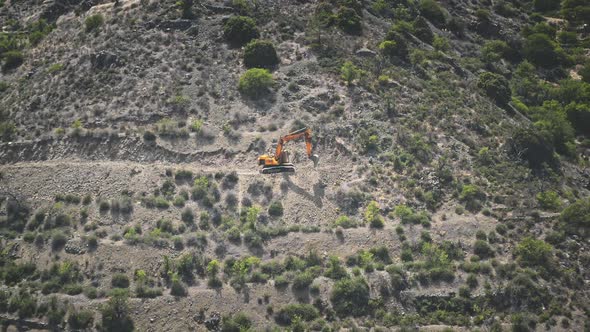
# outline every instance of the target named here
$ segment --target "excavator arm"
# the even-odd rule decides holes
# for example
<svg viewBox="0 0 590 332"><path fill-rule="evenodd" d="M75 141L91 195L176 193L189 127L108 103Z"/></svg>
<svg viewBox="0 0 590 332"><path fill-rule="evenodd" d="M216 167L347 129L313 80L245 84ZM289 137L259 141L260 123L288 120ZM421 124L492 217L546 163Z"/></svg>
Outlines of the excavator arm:
<svg viewBox="0 0 590 332"><path fill-rule="evenodd" d="M307 128L304 128L288 134L280 138L278 143L274 157L279 159L283 151L283 145L291 140L295 140L303 136L305 137L306 149L307 154L310 159L312 155L312 139L311 130Z"/></svg>

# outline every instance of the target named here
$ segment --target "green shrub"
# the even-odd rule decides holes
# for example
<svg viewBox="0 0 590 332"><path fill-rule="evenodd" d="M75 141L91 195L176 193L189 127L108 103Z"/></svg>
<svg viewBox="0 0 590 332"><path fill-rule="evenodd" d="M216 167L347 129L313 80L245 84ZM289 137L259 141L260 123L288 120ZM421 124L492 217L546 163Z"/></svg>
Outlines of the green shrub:
<svg viewBox="0 0 590 332"><path fill-rule="evenodd" d="M567 31L561 31L557 34L557 38L560 44L564 46L571 47L577 46L578 42L577 38L577 34L575 32ZM578 72L582 77L583 79L583 75L582 75Z"/></svg>
<svg viewBox="0 0 590 332"><path fill-rule="evenodd" d="M227 41L237 46L240 46L258 37L259 33L255 22L252 18L243 16L233 16L228 19L224 25L224 36Z"/></svg>
<svg viewBox="0 0 590 332"><path fill-rule="evenodd" d="M362 30L361 20L362 20L357 11L349 7L341 6L338 10L335 17L337 26L345 32L351 34L361 34Z"/></svg>
<svg viewBox="0 0 590 332"><path fill-rule="evenodd" d="M407 45L404 49L405 44L390 40L386 40L379 44L379 50L385 55L390 57L399 56L405 56L407 53Z"/></svg>
<svg viewBox="0 0 590 332"><path fill-rule="evenodd" d="M143 284L138 284L135 289L136 295L137 297L142 298L155 298L162 295L162 289L156 287L152 288L148 287Z"/></svg>
<svg viewBox="0 0 590 332"><path fill-rule="evenodd" d="M37 299L32 295L27 292L21 292L18 294L13 295L8 304L8 311L12 312L16 311L19 318L23 319L24 318L32 317L37 309Z"/></svg>
<svg viewBox="0 0 590 332"><path fill-rule="evenodd" d="M186 223L189 224L193 224L194 222L194 215L193 210L187 207L185 208L184 208L181 214L181 220Z"/></svg>
<svg viewBox="0 0 590 332"><path fill-rule="evenodd" d="M117 273L112 276L111 284L113 287L120 288L128 288L130 284L129 278L125 274L119 273Z"/></svg>
<svg viewBox="0 0 590 332"><path fill-rule="evenodd" d="M521 309L525 308L529 310L537 311L544 307L548 307L550 296L546 288L539 283L532 280L528 274L520 273L513 278L507 285L504 291L505 296L498 298L504 301L506 306L513 308Z"/></svg>
<svg viewBox="0 0 590 332"><path fill-rule="evenodd" d="M341 227L345 229L352 228L356 228L357 226L357 224L355 220L347 216L339 216L334 223L334 226L337 227Z"/></svg>
<svg viewBox="0 0 590 332"><path fill-rule="evenodd" d="M535 108L531 118L537 121L533 124L538 131L545 132L550 136L557 152L566 155L571 155L574 153L573 148L573 143L575 135L574 130L558 102L553 100L554 101L545 101L542 106Z"/></svg>
<svg viewBox="0 0 590 332"><path fill-rule="evenodd" d="M17 68L18 67L24 63L24 56L21 51L16 50L12 50L6 52L1 55L4 59L3 70L6 71Z"/></svg>
<svg viewBox="0 0 590 332"><path fill-rule="evenodd" d="M102 321L102 327L104 331L108 331L129 332L134 330L134 324L129 314L129 310L127 300L127 292L123 290L117 290L112 292L111 296L107 303L101 307Z"/></svg>
<svg viewBox="0 0 590 332"><path fill-rule="evenodd" d="M275 49L271 41L263 40L253 40L247 44L244 50L244 65L249 68L263 68L272 67L276 65L280 62Z"/></svg>
<svg viewBox="0 0 590 332"><path fill-rule="evenodd" d="M559 196L556 192L552 191L544 191L546 192L541 192L536 195L536 198L540 205L542 209L553 211L557 211L559 210L561 206L561 202Z"/></svg>
<svg viewBox="0 0 590 332"><path fill-rule="evenodd" d="M587 1L581 0L564 0L561 4L561 13L563 17L569 21L574 24L579 24L590 21L590 9L588 5Z"/></svg>
<svg viewBox="0 0 590 332"><path fill-rule="evenodd" d="M4 141L11 141L16 133L17 132L16 127L13 123L7 122L0 122L0 139Z"/></svg>
<svg viewBox="0 0 590 332"><path fill-rule="evenodd" d="M490 11L484 8L479 8L478 10L477 8L475 15L477 18L479 22L490 22L491 20L491 16Z"/></svg>
<svg viewBox="0 0 590 332"><path fill-rule="evenodd" d="M390 41L395 42L395 45L384 45L382 52L391 56L393 51L397 56L402 58L406 58L408 54L408 47L407 42L401 32L396 31L396 24L390 28L390 29L386 37L386 41ZM413 31L413 26L409 23L407 23L408 28L406 29Z"/></svg>
<svg viewBox="0 0 590 332"><path fill-rule="evenodd" d="M237 226L233 226L228 230L226 231L226 235L229 241L235 243L239 243L241 239L241 234L240 230Z"/></svg>
<svg viewBox="0 0 590 332"><path fill-rule="evenodd" d="M474 244L474 253L479 256L483 258L487 258L492 257L494 256L494 252L493 250L487 242L482 240L476 240Z"/></svg>
<svg viewBox="0 0 590 332"><path fill-rule="evenodd" d="M253 324L252 320L249 317L242 313L238 313L232 316L227 316L223 317L221 328L221 332L234 332L249 331Z"/></svg>
<svg viewBox="0 0 590 332"><path fill-rule="evenodd" d="M585 65L578 71L578 73L581 77L583 82L588 83L590 83L590 61L587 61Z"/></svg>
<svg viewBox="0 0 590 332"><path fill-rule="evenodd" d="M95 31L97 31L99 27L103 25L104 23L104 18L102 14L96 14L90 16L85 19L85 29L87 33Z"/></svg>
<svg viewBox="0 0 590 332"><path fill-rule="evenodd" d="M528 161L529 167L537 169L542 167L544 164L551 165L555 164L554 151L554 147L552 143L552 139L546 131L534 130L530 128L517 129L513 134L512 139L512 153L517 156L527 161Z"/></svg>
<svg viewBox="0 0 590 332"><path fill-rule="evenodd" d="M428 44L432 44L435 36L427 22L422 16L418 16L413 23L414 32L417 37L424 42Z"/></svg>
<svg viewBox="0 0 590 332"><path fill-rule="evenodd" d="M555 10L555 9L559 9L561 0L533 0L533 6L536 11L545 12Z"/></svg>
<svg viewBox="0 0 590 332"><path fill-rule="evenodd" d="M239 91L244 94L248 96L256 99L261 97L266 94L269 90L274 84L274 80L272 74L268 70L264 69L257 68L253 68L246 71L240 78L238 86Z"/></svg>
<svg viewBox="0 0 590 332"><path fill-rule="evenodd" d="M590 233L590 199L582 199L577 201L566 208L562 212L559 219L566 232L569 234L578 234L587 237Z"/></svg>
<svg viewBox="0 0 590 332"><path fill-rule="evenodd" d="M340 69L341 77L347 84L351 84L354 80L358 79L362 76L364 72L353 64L352 62L348 61L346 61Z"/></svg>
<svg viewBox="0 0 590 332"><path fill-rule="evenodd" d="M186 19L190 19L194 17L194 14L192 10L194 0L182 0L176 3L181 7L182 14L182 18Z"/></svg>
<svg viewBox="0 0 590 332"><path fill-rule="evenodd" d="M177 278L173 278L171 285L170 292L171 295L176 296L185 296L188 294L185 285Z"/></svg>
<svg viewBox="0 0 590 332"><path fill-rule="evenodd" d="M330 299L332 303L335 312L342 317L351 316L363 316L369 311L369 301L370 295L368 286L364 279L358 277L353 279L343 279L336 282L333 287Z"/></svg>
<svg viewBox="0 0 590 332"><path fill-rule="evenodd" d="M466 280L466 284L472 289L476 288L478 284L477 276L475 274L471 273L470 273L467 278Z"/></svg>
<svg viewBox="0 0 590 332"><path fill-rule="evenodd" d="M325 276L330 278L332 279L339 280L348 277L348 273L346 269L341 263L340 259L336 256L330 256L327 268L324 274Z"/></svg>
<svg viewBox="0 0 590 332"><path fill-rule="evenodd" d="M586 104L572 102L566 106L564 110L567 118L577 133L585 135L590 137L590 105ZM590 73L588 73L589 77L588 79L590 80Z"/></svg>
<svg viewBox="0 0 590 332"><path fill-rule="evenodd" d="M155 141L157 137L156 136L154 133L148 130L146 131L145 131L143 135L143 139L146 141L151 142Z"/></svg>
<svg viewBox="0 0 590 332"><path fill-rule="evenodd" d="M489 72L486 72L479 75L478 84L477 82L478 87L484 91L486 95L495 101L498 105L502 106L508 104L511 100L511 92L508 81L501 75Z"/></svg>
<svg viewBox="0 0 590 332"><path fill-rule="evenodd" d="M289 283L288 279L285 277L281 275L282 276L277 276L274 281L274 284L276 288L282 289L287 287Z"/></svg>
<svg viewBox="0 0 590 332"><path fill-rule="evenodd" d="M67 236L62 232L57 232L52 235L52 239L51 244L53 250L61 250L65 245L67 241Z"/></svg>
<svg viewBox="0 0 590 332"><path fill-rule="evenodd" d="M482 60L489 63L498 61L504 58L508 58L511 51L510 47L508 46L506 42L499 40L490 40L485 43L482 49Z"/></svg>
<svg viewBox="0 0 590 332"><path fill-rule="evenodd" d="M438 26L444 25L446 20L445 14L443 10L439 4L434 0L421 0L419 4L419 9L421 15L427 18L434 24Z"/></svg>
<svg viewBox="0 0 590 332"><path fill-rule="evenodd" d="M295 317L299 317L305 321L311 321L319 317L319 313L317 309L313 305L309 304L289 304L279 310L276 314L275 318L278 323L284 325L290 325Z"/></svg>
<svg viewBox="0 0 590 332"><path fill-rule="evenodd" d="M539 266L549 266L552 260L553 250L552 246L542 240L538 240L531 237L526 237L516 246L515 253L518 257L521 265L535 268Z"/></svg>
<svg viewBox="0 0 590 332"><path fill-rule="evenodd" d="M284 211L282 203L279 201L275 201L271 203L268 209L268 213L269 215L279 217L277 216L282 216Z"/></svg>
<svg viewBox="0 0 590 332"><path fill-rule="evenodd" d="M71 328L77 330L83 330L92 327L94 320L94 313L89 310L82 310L70 312L68 319L68 323Z"/></svg>
<svg viewBox="0 0 590 332"><path fill-rule="evenodd" d="M382 216L380 214L380 209L378 203L374 201L371 201L368 205L365 211L365 221L373 228L383 228L384 226L384 220Z"/></svg>
<svg viewBox="0 0 590 332"><path fill-rule="evenodd" d="M564 52L550 37L545 34L539 33L535 33L528 36L525 41L523 52L527 60L538 66L548 68L557 66L566 62L566 56Z"/></svg>
<svg viewBox="0 0 590 332"><path fill-rule="evenodd" d="M305 271L305 272L298 273L293 280L292 288L295 290L302 290L307 289L314 279L314 277L309 271Z"/></svg>

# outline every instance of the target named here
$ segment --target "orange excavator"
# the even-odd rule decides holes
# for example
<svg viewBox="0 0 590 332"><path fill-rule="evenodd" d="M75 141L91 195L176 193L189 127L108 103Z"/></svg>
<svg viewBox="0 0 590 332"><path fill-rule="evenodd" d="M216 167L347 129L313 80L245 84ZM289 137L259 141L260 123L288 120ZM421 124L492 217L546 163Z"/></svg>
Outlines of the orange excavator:
<svg viewBox="0 0 590 332"><path fill-rule="evenodd" d="M289 141L304 137L305 139L307 156L314 162L314 167L317 166L319 159L318 155L312 154L312 139L311 130L307 128L303 128L281 137L278 142L275 153L274 155L263 155L258 158L258 163L263 166L261 173L263 174L284 173L282 172L295 173L295 166L289 161L289 154L284 148L284 144Z"/></svg>

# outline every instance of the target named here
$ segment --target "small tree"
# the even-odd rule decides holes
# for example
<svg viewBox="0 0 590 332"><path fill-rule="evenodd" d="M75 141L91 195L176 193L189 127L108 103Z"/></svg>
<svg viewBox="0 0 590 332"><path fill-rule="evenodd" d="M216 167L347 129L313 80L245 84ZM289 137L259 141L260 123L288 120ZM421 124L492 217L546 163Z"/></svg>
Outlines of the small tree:
<svg viewBox="0 0 590 332"><path fill-rule="evenodd" d="M341 68L340 73L341 71L341 77L347 84L351 84L354 80L358 79L362 76L363 72L362 70L355 66L352 62L348 61L346 61Z"/></svg>
<svg viewBox="0 0 590 332"><path fill-rule="evenodd" d="M508 53L510 52L510 48L505 41L497 40L490 40L485 43L482 49L482 60L488 63L491 63L507 57Z"/></svg>
<svg viewBox="0 0 590 332"><path fill-rule="evenodd" d="M565 54L561 48L547 35L542 33L535 33L528 36L526 39L523 51L525 56L529 61L538 66L547 68L554 67L562 63L566 60Z"/></svg>
<svg viewBox="0 0 590 332"><path fill-rule="evenodd" d="M233 16L227 20L224 26L224 36L227 41L237 46L240 46L258 37L259 33L255 22L252 18L244 16Z"/></svg>
<svg viewBox="0 0 590 332"><path fill-rule="evenodd" d="M104 17L100 14L96 14L90 16L86 18L85 23L85 29L87 33L88 33L99 30L97 29L104 24Z"/></svg>
<svg viewBox="0 0 590 332"><path fill-rule="evenodd" d="M357 12L353 9L348 7L343 6L339 8L339 9L336 15L336 21L338 26L345 32L351 34L361 34L362 31L361 18Z"/></svg>
<svg viewBox="0 0 590 332"><path fill-rule="evenodd" d="M93 324L94 320L94 313L89 310L82 310L80 311L76 311L70 312L68 319L68 323L71 328L75 330L82 330L90 328Z"/></svg>
<svg viewBox="0 0 590 332"><path fill-rule="evenodd" d="M524 266L534 267L541 266L546 266L551 263L552 257L553 247L547 243L542 240L538 240L531 237L525 237L517 246L515 252L519 259L520 263Z"/></svg>
<svg viewBox="0 0 590 332"><path fill-rule="evenodd" d="M127 299L127 292L123 290L114 290L108 302L101 308L102 318L102 327L103 331L121 331L119 332L134 331L134 326L133 321L129 315L129 311Z"/></svg>
<svg viewBox="0 0 590 332"><path fill-rule="evenodd" d="M3 70L6 71L16 68L23 64L24 60L24 56L23 56L22 52L21 52L17 50L14 50L3 53L2 56L4 57L4 61Z"/></svg>
<svg viewBox="0 0 590 332"><path fill-rule="evenodd" d="M268 209L268 211L269 215L274 216L282 216L284 211L282 203L279 201L274 201L276 202L271 203Z"/></svg>
<svg viewBox="0 0 590 332"><path fill-rule="evenodd" d="M582 77L582 81L588 83L590 83L590 61L589 61L579 70L578 74Z"/></svg>
<svg viewBox="0 0 590 332"><path fill-rule="evenodd" d="M192 11L193 4L193 0L183 0L178 2L181 8L182 12L182 17L186 19L190 19L191 18L195 15L194 14Z"/></svg>
<svg viewBox="0 0 590 332"><path fill-rule="evenodd" d="M508 81L501 75L489 72L484 73L480 74L477 86L485 92L487 96L493 99L497 104L502 106L508 104L511 99L511 92Z"/></svg>
<svg viewBox="0 0 590 332"><path fill-rule="evenodd" d="M436 1L432 0L421 0L419 6L420 14L427 18L431 21L437 26L444 25L446 19L444 11L441 7Z"/></svg>
<svg viewBox="0 0 590 332"><path fill-rule="evenodd" d="M370 295L368 286L364 279L360 278L351 279L345 278L335 283L332 292L330 299L334 309L339 316L343 317L351 315L357 316L361 316L366 314L369 308L369 297Z"/></svg>
<svg viewBox="0 0 590 332"><path fill-rule="evenodd" d="M112 276L111 284L113 287L120 288L128 288L130 284L129 278L124 274L120 273L117 273Z"/></svg>
<svg viewBox="0 0 590 332"><path fill-rule="evenodd" d="M378 203L374 201L371 201L367 207L365 213L365 221L369 223L370 227L375 228L383 228L384 224L383 218L380 214L380 209Z"/></svg>
<svg viewBox="0 0 590 332"><path fill-rule="evenodd" d="M590 235L590 199L583 199L577 201L566 208L562 212L560 216L560 220L567 233L572 234L577 234L581 235L585 237Z"/></svg>
<svg viewBox="0 0 590 332"><path fill-rule="evenodd" d="M559 198L559 195L554 191L544 191L546 192L541 192L536 195L536 198L539 203L539 204L543 209L553 211L557 211L559 210L561 206L561 202Z"/></svg>
<svg viewBox="0 0 590 332"><path fill-rule="evenodd" d="M418 16L414 22L413 25L415 33L415 34L418 38L426 43L431 44L433 43L434 39L434 34L431 29L428 23L422 16Z"/></svg>
<svg viewBox="0 0 590 332"><path fill-rule="evenodd" d="M256 99L261 97L266 94L273 85L274 81L272 74L268 70L264 69L256 68L252 68L245 72L240 78L238 86L238 90L242 93L246 95Z"/></svg>
<svg viewBox="0 0 590 332"><path fill-rule="evenodd" d="M533 3L534 8L536 11L545 12L557 9L559 9L561 0L534 0Z"/></svg>
<svg viewBox="0 0 590 332"><path fill-rule="evenodd" d="M554 148L550 135L545 131L534 130L530 128L525 128L519 129L512 136L512 151L516 156L528 161L530 168L540 168L545 164L550 165L555 163Z"/></svg>
<svg viewBox="0 0 590 332"><path fill-rule="evenodd" d="M262 40L254 40L246 45L244 52L244 63L246 67L250 68L255 67L260 68L271 67L277 65L280 61L278 57L275 49L273 45L270 41Z"/></svg>

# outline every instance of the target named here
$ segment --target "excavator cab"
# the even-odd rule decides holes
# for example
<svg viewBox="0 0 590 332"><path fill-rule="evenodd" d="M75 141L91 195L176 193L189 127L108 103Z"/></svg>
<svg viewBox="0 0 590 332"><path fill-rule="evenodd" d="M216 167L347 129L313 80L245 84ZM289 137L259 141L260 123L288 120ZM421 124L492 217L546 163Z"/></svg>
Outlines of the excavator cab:
<svg viewBox="0 0 590 332"><path fill-rule="evenodd" d="M314 163L314 167L318 165L319 157L312 153L312 141L311 130L307 128L304 128L288 134L280 138L277 145L276 150L274 155L263 155L258 158L259 165L263 166L261 173L263 174L286 173L295 173L295 166L290 162L289 153L284 148L284 144L289 141L304 137L306 145L306 151L308 156Z"/></svg>

